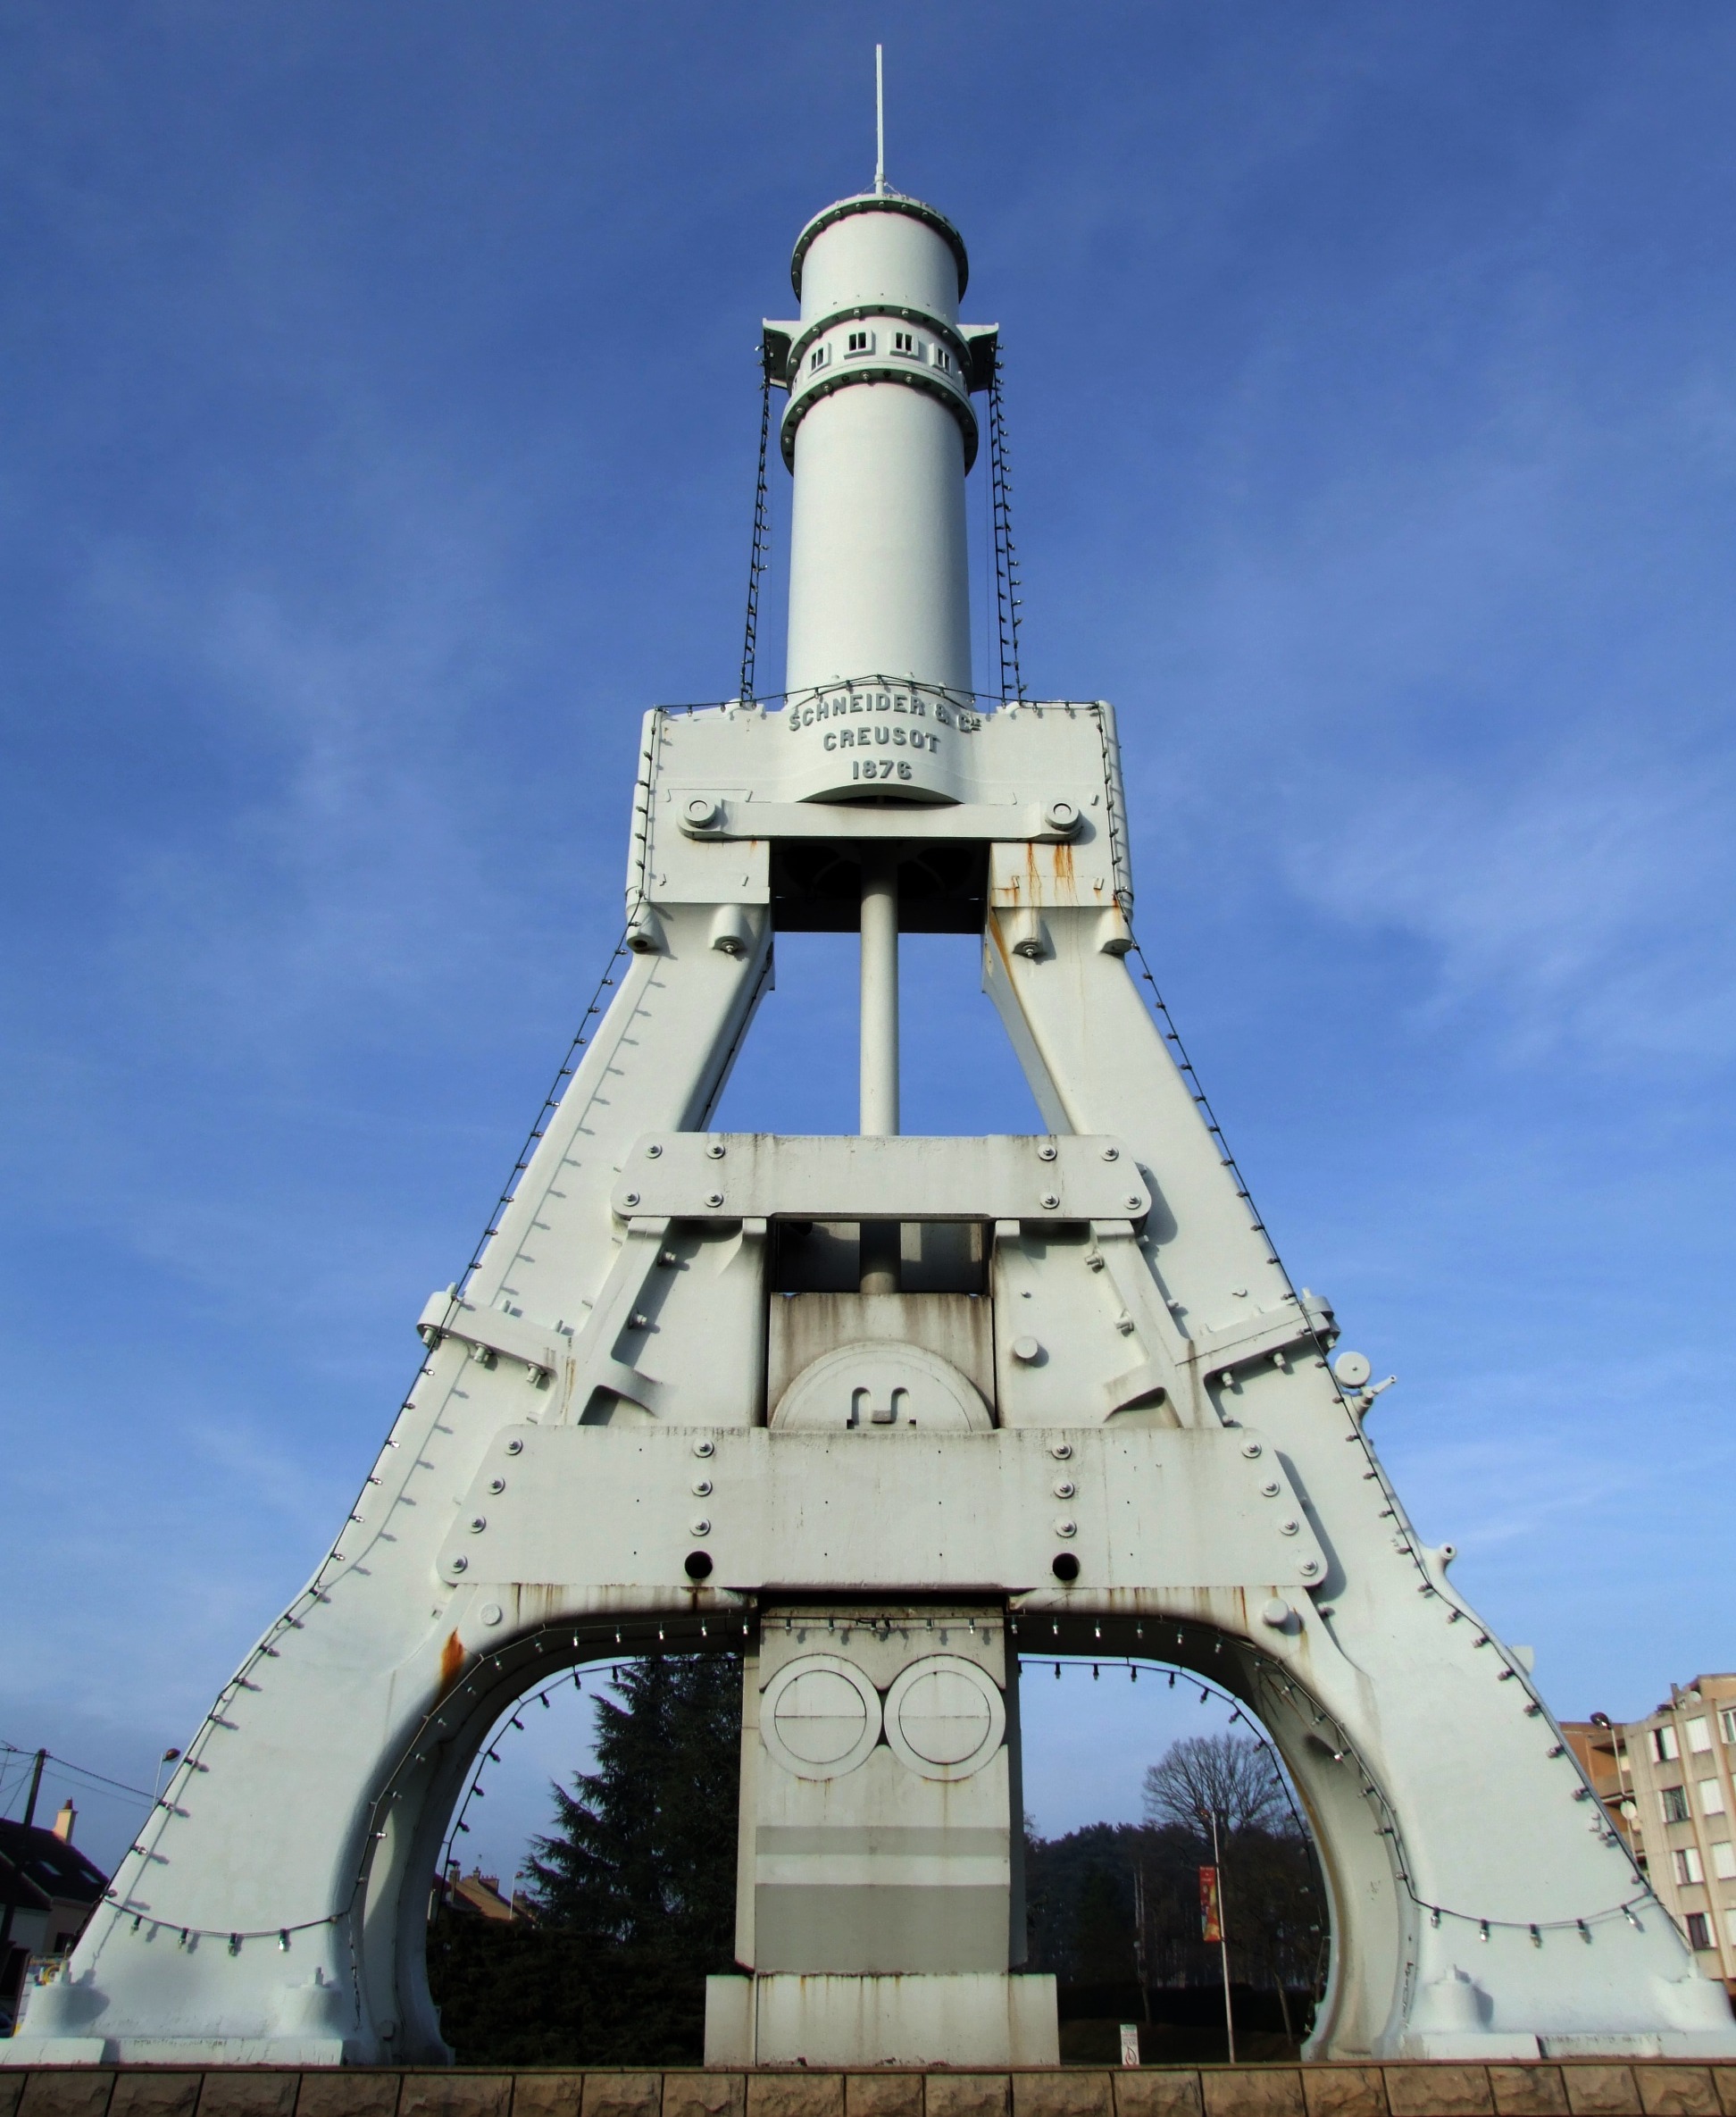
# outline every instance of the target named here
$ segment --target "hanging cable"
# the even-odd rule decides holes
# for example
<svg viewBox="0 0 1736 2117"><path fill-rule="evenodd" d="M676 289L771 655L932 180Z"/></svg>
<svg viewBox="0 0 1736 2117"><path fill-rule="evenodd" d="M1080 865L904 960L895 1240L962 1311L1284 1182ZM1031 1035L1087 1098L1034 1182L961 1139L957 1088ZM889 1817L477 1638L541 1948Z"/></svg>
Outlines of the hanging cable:
<svg viewBox="0 0 1736 2117"><path fill-rule="evenodd" d="M772 378L770 368L763 364L762 407L755 494L739 695L743 703L754 698L756 670L756 641L760 587L764 569L769 539L769 521L767 473Z"/></svg>
<svg viewBox="0 0 1736 2117"><path fill-rule="evenodd" d="M991 506L993 521L1001 699L1026 699L1020 658L1021 583L1010 520L1010 480L1003 390L1001 350L997 343L989 393Z"/></svg>

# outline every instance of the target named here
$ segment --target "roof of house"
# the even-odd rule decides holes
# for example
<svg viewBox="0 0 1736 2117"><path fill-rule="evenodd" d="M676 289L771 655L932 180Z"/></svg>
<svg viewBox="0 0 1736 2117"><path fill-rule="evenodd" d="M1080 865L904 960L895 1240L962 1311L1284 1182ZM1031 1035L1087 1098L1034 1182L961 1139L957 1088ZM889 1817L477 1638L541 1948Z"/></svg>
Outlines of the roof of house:
<svg viewBox="0 0 1736 2117"><path fill-rule="evenodd" d="M100 1900L110 1880L85 1854L50 1829L0 1818L0 1903L10 1894L20 1909L46 1909L51 1901L85 1904Z"/></svg>

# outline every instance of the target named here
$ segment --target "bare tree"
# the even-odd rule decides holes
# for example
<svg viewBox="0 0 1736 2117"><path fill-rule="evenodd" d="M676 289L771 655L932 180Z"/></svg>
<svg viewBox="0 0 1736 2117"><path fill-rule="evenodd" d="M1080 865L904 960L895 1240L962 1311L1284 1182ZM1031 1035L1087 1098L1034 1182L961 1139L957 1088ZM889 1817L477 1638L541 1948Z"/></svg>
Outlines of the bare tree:
<svg viewBox="0 0 1736 2117"><path fill-rule="evenodd" d="M1256 1740L1223 1734L1192 1736L1177 1742L1145 1773L1144 1801L1147 1818L1154 1823L1173 1822L1198 1832L1205 1813L1215 1813L1230 1836L1251 1828L1283 1836L1293 1828L1290 1809L1280 1772L1267 1746Z"/></svg>

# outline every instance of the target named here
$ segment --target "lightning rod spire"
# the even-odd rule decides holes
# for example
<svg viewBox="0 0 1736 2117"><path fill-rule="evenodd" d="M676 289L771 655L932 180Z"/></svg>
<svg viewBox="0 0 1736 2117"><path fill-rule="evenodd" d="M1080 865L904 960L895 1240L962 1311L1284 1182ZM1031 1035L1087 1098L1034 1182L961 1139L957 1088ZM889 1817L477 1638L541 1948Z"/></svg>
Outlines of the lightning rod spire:
<svg viewBox="0 0 1736 2117"><path fill-rule="evenodd" d="M884 147L883 50L883 46L877 43L875 50L876 98L876 163L874 188L875 195L883 195L887 189Z"/></svg>

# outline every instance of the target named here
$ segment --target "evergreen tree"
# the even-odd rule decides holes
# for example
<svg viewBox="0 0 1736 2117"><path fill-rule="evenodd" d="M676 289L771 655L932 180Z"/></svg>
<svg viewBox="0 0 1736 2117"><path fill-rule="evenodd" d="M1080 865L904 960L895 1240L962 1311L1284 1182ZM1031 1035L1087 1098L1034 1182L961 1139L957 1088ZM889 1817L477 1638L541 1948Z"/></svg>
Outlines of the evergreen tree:
<svg viewBox="0 0 1736 2117"><path fill-rule="evenodd" d="M555 1786L555 1830L534 1841L530 1893L545 1921L640 1956L655 1954L695 1979L732 1966L741 1669L735 1657L680 1655L638 1662L623 1669L615 1684L619 1697L597 1700L597 1769L574 1777L572 1792Z"/></svg>
<svg viewBox="0 0 1736 2117"><path fill-rule="evenodd" d="M529 1869L538 1922L504 1925L443 1908L428 1936L429 1979L445 2034L463 2064L689 2066L702 2062L705 1975L732 1967L741 1667L739 1658L679 1656L621 1667L614 1698L596 1699L597 1769L555 1792L555 1830L536 1842Z"/></svg>

